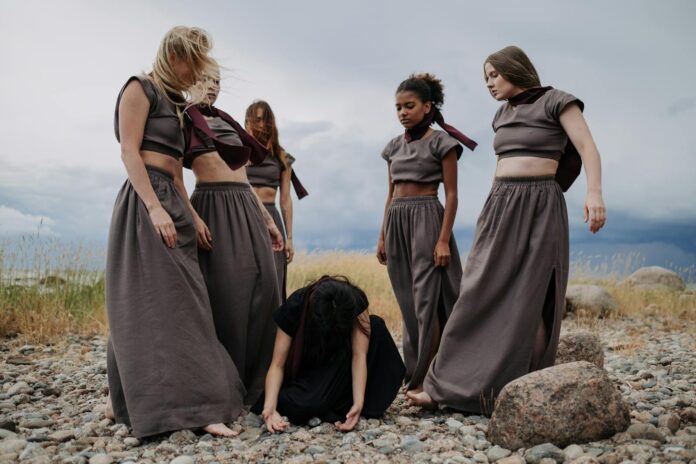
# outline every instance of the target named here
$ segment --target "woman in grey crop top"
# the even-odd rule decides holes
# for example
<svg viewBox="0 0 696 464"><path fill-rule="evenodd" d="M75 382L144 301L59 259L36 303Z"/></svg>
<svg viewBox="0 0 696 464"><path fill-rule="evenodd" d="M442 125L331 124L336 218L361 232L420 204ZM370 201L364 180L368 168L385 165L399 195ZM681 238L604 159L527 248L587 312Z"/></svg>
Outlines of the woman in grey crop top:
<svg viewBox="0 0 696 464"><path fill-rule="evenodd" d="M559 160L562 167L576 148L586 167L588 191L585 203L585 218L593 234L605 224L605 210L601 191L600 158L581 112L584 104L572 95L550 87L541 87L537 72L526 54L512 45L492 54L483 62L487 88L497 101L508 100L498 109L493 120L494 146L498 160L492 189L478 220L474 239L464 270L459 296L443 334L440 348L425 379L423 392L408 395L415 404L431 407L437 404L473 413L489 412L501 389L509 382L529 372L554 365L564 308L569 266L568 219L561 185L567 188L574 178L559 177Z"/></svg>
<svg viewBox="0 0 696 464"><path fill-rule="evenodd" d="M185 104L184 93L214 62L208 55L212 41L203 29L179 26L170 30L163 39L152 71L149 75L131 77L119 93L115 117L115 128L128 178L117 196L109 230L105 283L110 335L107 347L107 372L109 392L105 414L108 418L131 426L135 436L144 437L186 428L202 428L213 435L236 436L224 423L234 422L242 408L244 389L235 366L216 337L208 297L196 256L196 222L183 185L181 161L184 149L181 113Z"/></svg>
<svg viewBox="0 0 696 464"><path fill-rule="evenodd" d="M208 129L212 131L208 137L197 132L191 132L191 144L185 156L187 166L191 167L196 179L196 186L191 197L191 205L209 227L199 238L198 262L207 288L217 335L236 365L246 389L245 404L253 404L262 392L266 372L271 360L275 334L275 324L271 315L281 302L275 269L274 252L283 249L283 239L272 218L249 183L244 163L229 165L223 157L228 147L241 147L242 141L251 139L268 156L267 152L238 123L214 106L220 90L219 70L203 84L207 89L206 107L199 110ZM187 116L198 119L192 109L187 109Z"/></svg>
<svg viewBox="0 0 696 464"><path fill-rule="evenodd" d="M391 283L404 320L403 349L406 368L405 382L409 391L419 392L433 354L437 351L442 330L457 297L462 270L459 254L452 230L457 208L457 161L462 152L459 139L473 150L476 144L445 123L439 111L444 99L442 83L431 74L410 75L396 90L396 111L405 132L389 141L382 153L382 158L388 163L389 185L384 217L377 247L377 258L381 264L386 264ZM438 186L443 182L446 198L444 209L437 197ZM434 130L430 126L436 121L449 132ZM449 133L460 134L457 140Z"/></svg>
<svg viewBox="0 0 696 464"><path fill-rule="evenodd" d="M251 134L271 151L271 155L267 157L262 163L249 167L248 171L249 181L263 202L268 212L274 219L278 228L285 237L285 249L275 253L275 259L278 283L282 302L286 301L287 293L287 268L294 258L293 225L293 204L290 192L291 180L294 174L293 169L295 158L285 151L279 141L278 131L273 110L267 102L262 100L256 100L247 108L245 118L245 126ZM279 209L276 205L276 197L279 190ZM302 198L301 192L297 191L298 199Z"/></svg>

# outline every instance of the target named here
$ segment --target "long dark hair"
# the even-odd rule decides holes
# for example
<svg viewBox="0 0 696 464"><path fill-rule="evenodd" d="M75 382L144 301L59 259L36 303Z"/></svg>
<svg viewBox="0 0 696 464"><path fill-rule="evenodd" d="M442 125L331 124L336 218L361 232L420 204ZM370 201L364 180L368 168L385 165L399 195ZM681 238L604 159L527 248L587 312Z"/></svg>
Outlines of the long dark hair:
<svg viewBox="0 0 696 464"><path fill-rule="evenodd" d="M274 114L269 104L263 100L256 100L246 109L245 120L245 124L246 130L250 133L270 150L272 155L280 161L281 170L287 169L288 165L284 150L279 142L279 138L278 131ZM263 117L262 123L264 128L261 132L256 129L256 116L258 108L262 109Z"/></svg>
<svg viewBox="0 0 696 464"><path fill-rule="evenodd" d="M540 86L540 78L534 66L529 58L522 49L516 46L508 46L488 56L484 63L484 80L487 80L485 69L485 63L490 63L504 79L523 90Z"/></svg>
<svg viewBox="0 0 696 464"><path fill-rule="evenodd" d="M368 307L367 297L361 289L353 284L344 276L334 276L324 275L306 287L304 302L306 314L302 351L302 362L312 364L320 363L332 359L340 359L351 355L351 338L353 329L356 323L364 334L369 336L369 326L360 322L356 315L359 310Z"/></svg>

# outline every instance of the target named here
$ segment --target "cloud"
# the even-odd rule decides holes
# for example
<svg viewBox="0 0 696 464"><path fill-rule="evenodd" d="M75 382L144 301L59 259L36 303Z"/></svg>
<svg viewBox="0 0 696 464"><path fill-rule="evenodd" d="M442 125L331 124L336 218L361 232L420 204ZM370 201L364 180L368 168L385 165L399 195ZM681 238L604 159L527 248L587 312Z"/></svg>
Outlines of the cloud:
<svg viewBox="0 0 696 464"><path fill-rule="evenodd" d="M27 214L15 209L0 205L0 237L8 237L26 235L34 235L38 234L45 235L54 235L53 226L55 225L55 221L49 217Z"/></svg>
<svg viewBox="0 0 696 464"><path fill-rule="evenodd" d="M666 109L667 113L671 116L675 116L682 113L696 108L696 98L686 98L684 99L676 100Z"/></svg>

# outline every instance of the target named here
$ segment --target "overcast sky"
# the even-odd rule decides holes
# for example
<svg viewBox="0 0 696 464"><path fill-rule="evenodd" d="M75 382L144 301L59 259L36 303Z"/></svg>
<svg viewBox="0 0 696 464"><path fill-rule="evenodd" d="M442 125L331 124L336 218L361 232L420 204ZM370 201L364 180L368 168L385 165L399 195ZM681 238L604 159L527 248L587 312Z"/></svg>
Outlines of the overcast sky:
<svg viewBox="0 0 696 464"><path fill-rule="evenodd" d="M296 169L311 195L295 205L297 247L347 248L374 242L381 219L386 191L386 165L379 155L387 141L402 131L393 110L394 89L411 72L430 71L445 82L444 118L481 144L473 153L466 150L459 163L459 208L454 230L471 230L489 190L495 162L491 119L499 104L487 94L482 75L483 60L490 53L513 43L528 52L544 83L574 94L586 103L585 115L602 156L605 200L608 210L607 234L621 221L685 225L687 233L696 222L696 96L693 80L696 73L695 1L497 1L493 2L435 1L324 1L166 2L0 1L0 90L4 107L0 127L0 237L34 232L41 220L44 233L105 243L114 198L125 177L113 131L113 114L117 92L130 75L149 70L162 36L172 25L197 25L209 31L214 41L213 54L227 69L218 106L241 120L247 105L259 97L269 101L277 114L282 144L297 158ZM567 196L571 223L579 230L586 183L583 175ZM187 187L193 189L193 177L187 173Z"/></svg>

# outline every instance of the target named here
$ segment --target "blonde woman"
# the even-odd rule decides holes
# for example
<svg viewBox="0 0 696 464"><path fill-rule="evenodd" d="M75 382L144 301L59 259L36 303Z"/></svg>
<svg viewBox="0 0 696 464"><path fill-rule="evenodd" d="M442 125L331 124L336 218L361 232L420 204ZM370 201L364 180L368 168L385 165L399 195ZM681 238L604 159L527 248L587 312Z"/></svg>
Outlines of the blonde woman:
<svg viewBox="0 0 696 464"><path fill-rule="evenodd" d="M207 292L197 261L197 233L206 227L190 206L182 179L182 160L185 144L182 122L182 112L186 103L183 93L215 63L207 54L212 46L210 37L202 29L179 26L169 30L162 41L151 74L130 77L118 96L115 118L115 132L121 146L121 155L128 177L117 197L110 226L106 271L106 298L110 331L107 356L107 370L110 393L106 416L131 426L135 436L143 437L180 429L201 428L214 435L227 436L236 434L223 423L233 421L240 412L245 391L233 362L217 339Z"/></svg>

